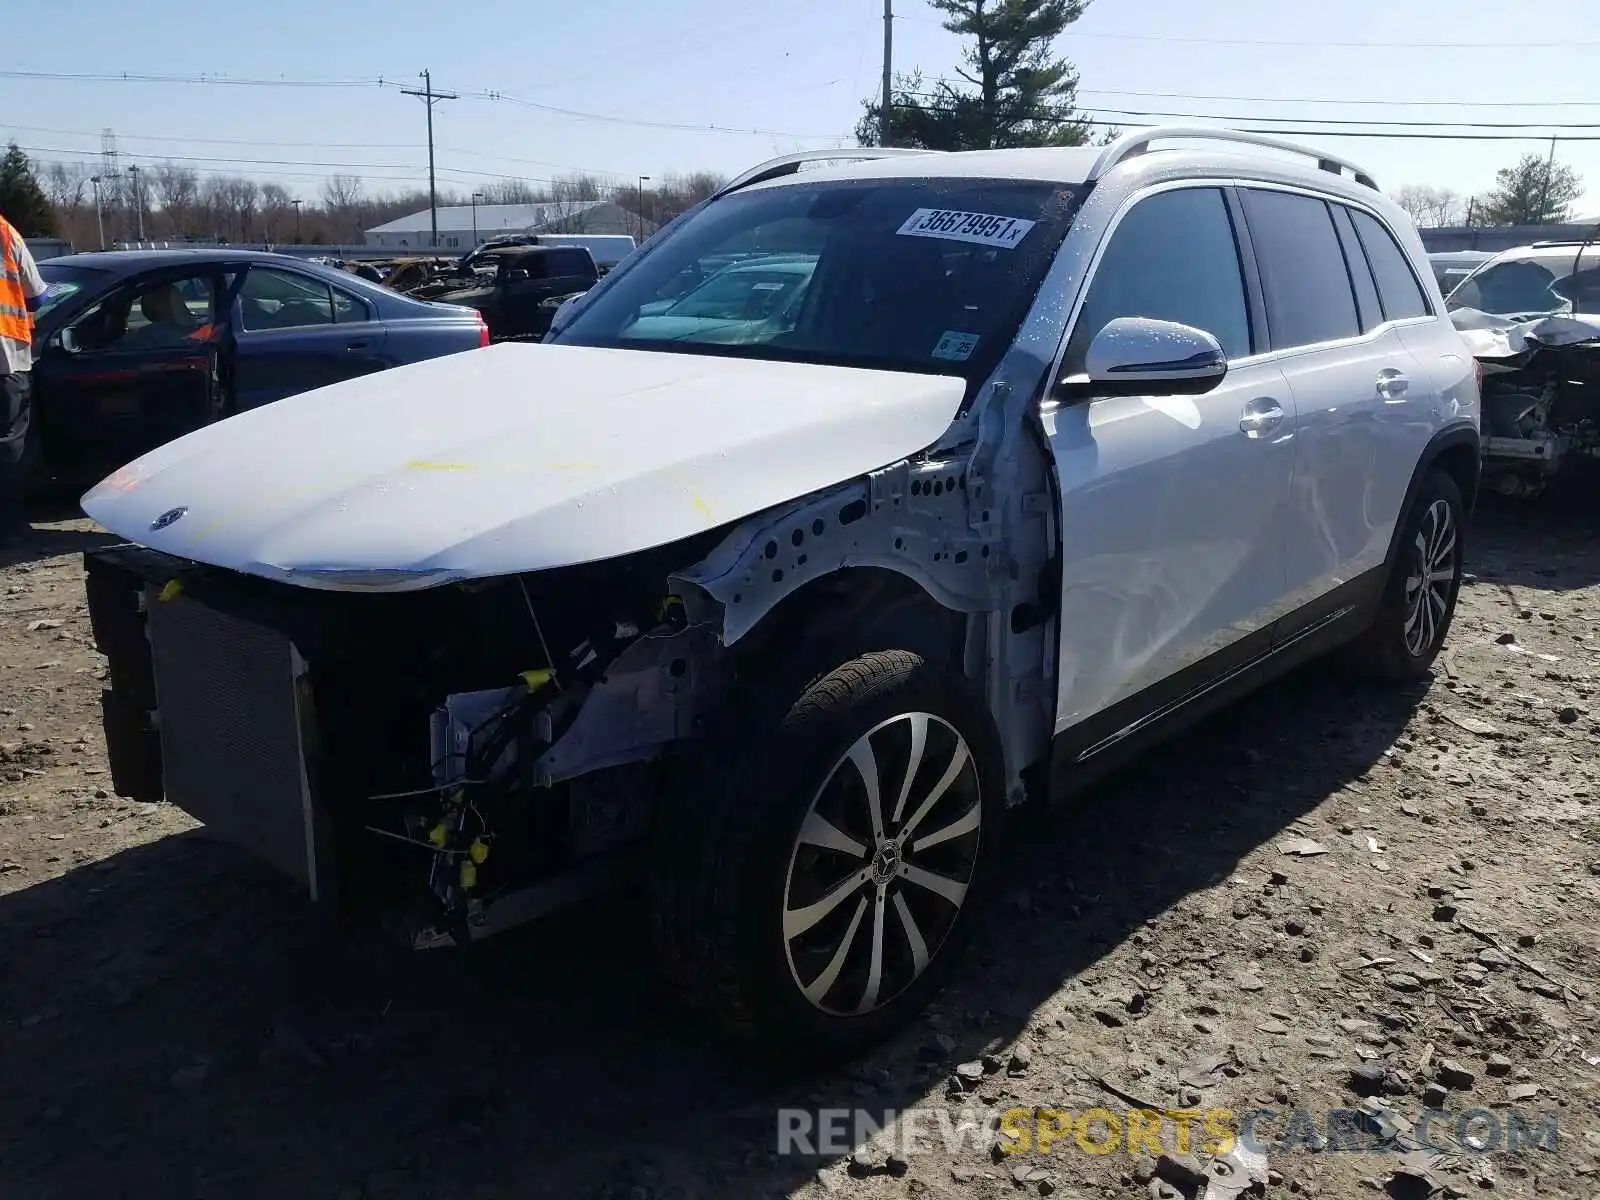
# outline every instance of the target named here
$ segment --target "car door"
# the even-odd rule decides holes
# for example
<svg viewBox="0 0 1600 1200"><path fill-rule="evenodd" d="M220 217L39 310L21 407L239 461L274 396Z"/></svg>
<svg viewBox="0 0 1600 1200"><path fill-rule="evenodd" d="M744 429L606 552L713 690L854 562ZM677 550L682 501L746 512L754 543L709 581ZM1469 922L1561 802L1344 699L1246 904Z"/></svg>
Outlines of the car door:
<svg viewBox="0 0 1600 1200"><path fill-rule="evenodd" d="M220 416L218 308L224 289L221 268L209 266L144 273L111 289L47 340L32 373L44 455L54 469L96 470L121 464Z"/></svg>
<svg viewBox="0 0 1600 1200"><path fill-rule="evenodd" d="M234 407L242 411L383 368L387 330L368 301L317 276L282 267L251 264L247 271L232 306L231 375Z"/></svg>
<svg viewBox="0 0 1600 1200"><path fill-rule="evenodd" d="M1259 306L1247 281L1236 213L1225 188L1185 184L1144 194L1125 207L1105 238L1068 341L1063 377L1079 373L1090 339L1114 317L1146 317L1188 324L1215 335L1229 358L1228 373L1217 388L1201 396L1126 396L1048 401L1042 414L1059 478L1062 558L1058 732L1121 704L1153 709L1266 650L1284 590L1283 542L1278 517L1289 491L1294 417L1282 373L1258 354Z"/></svg>
<svg viewBox="0 0 1600 1200"><path fill-rule="evenodd" d="M1419 415L1427 428L1429 389L1394 320L1387 319L1364 251L1346 206L1307 192L1253 185L1240 190L1261 279L1271 348L1288 382L1298 416L1292 480L1285 527L1285 562L1294 617L1280 633L1286 637L1353 602L1353 591L1371 583L1360 576L1382 566L1415 458L1401 462L1397 446L1411 443L1404 431Z"/></svg>

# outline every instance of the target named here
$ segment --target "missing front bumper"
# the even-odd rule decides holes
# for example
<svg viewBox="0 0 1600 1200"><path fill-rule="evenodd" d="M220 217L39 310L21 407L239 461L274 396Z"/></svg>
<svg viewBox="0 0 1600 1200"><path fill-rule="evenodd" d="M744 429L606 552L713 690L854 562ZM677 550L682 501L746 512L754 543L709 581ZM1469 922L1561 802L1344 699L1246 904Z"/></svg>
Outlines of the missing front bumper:
<svg viewBox="0 0 1600 1200"><path fill-rule="evenodd" d="M306 664L289 635L205 604L172 584L188 563L138 547L118 546L86 553L88 606L98 648L108 657L107 685L101 703L113 785L118 794L149 802L163 798L304 886L314 900L332 900L337 892L331 822L316 798L309 749L315 744L312 696Z"/></svg>

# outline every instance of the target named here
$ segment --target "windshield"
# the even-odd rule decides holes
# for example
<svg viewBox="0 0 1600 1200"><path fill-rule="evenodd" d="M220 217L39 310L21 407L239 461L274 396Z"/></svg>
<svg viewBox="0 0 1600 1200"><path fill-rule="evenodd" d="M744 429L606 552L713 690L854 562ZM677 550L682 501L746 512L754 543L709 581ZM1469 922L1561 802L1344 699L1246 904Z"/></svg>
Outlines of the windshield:
<svg viewBox="0 0 1600 1200"><path fill-rule="evenodd" d="M1010 342L1070 222L1080 189L1046 182L897 179L756 187L715 201L626 268L549 340L564 344L720 354L979 377L988 371Z"/></svg>
<svg viewBox="0 0 1600 1200"><path fill-rule="evenodd" d="M1546 315L1575 313L1600 314L1600 245L1583 248L1581 264L1578 247L1563 251L1510 252L1488 263L1462 281L1447 297L1448 310L1470 308L1508 318L1533 319Z"/></svg>
<svg viewBox="0 0 1600 1200"><path fill-rule="evenodd" d="M105 272L99 269L69 266L48 261L39 264L40 274L48 287L34 316L37 320L104 276Z"/></svg>

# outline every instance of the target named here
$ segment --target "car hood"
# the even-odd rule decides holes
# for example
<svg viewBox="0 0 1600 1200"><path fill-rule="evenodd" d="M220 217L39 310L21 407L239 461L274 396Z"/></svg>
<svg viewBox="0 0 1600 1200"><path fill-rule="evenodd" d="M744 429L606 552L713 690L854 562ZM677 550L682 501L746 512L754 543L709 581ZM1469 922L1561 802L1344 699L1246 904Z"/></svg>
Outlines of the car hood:
<svg viewBox="0 0 1600 1200"><path fill-rule="evenodd" d="M959 378L677 353L506 343L339 383L233 416L168 443L109 476L81 499L85 513L121 537L191 560L313 587L347 590L397 590L608 559L702 532L894 462L935 443L957 413L965 387Z"/></svg>

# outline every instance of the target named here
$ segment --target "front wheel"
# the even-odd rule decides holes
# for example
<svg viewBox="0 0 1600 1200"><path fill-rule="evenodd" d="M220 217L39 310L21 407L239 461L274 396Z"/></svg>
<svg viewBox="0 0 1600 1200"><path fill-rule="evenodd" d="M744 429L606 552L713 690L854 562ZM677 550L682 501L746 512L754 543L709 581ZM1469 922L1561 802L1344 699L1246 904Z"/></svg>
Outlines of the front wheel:
<svg viewBox="0 0 1600 1200"><path fill-rule="evenodd" d="M1407 514L1396 553L1373 624L1353 647L1358 664L1371 674L1398 682L1425 677L1443 644L1452 621L1463 572L1464 505L1459 487L1449 475L1436 469L1428 474Z"/></svg>
<svg viewBox="0 0 1600 1200"><path fill-rule="evenodd" d="M923 1008L955 961L985 891L998 828L1002 773L998 735L982 698L964 677L937 669L909 651L865 653L822 674L794 672L815 681L772 703L735 712L699 744L683 782L662 805L651 864L652 925L661 964L691 1001L720 1019L730 1031L786 1053L813 1056L855 1052L883 1038Z"/></svg>

